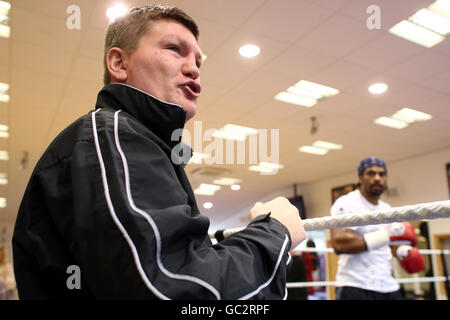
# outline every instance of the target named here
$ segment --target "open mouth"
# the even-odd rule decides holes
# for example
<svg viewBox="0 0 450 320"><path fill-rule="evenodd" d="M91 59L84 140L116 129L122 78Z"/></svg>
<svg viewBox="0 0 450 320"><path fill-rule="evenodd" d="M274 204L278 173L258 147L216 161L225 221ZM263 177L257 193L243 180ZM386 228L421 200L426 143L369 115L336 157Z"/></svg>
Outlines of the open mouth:
<svg viewBox="0 0 450 320"><path fill-rule="evenodd" d="M181 85L183 86L181 87L185 88L192 98L198 98L200 94L201 90L201 86L197 83L193 81L189 81Z"/></svg>

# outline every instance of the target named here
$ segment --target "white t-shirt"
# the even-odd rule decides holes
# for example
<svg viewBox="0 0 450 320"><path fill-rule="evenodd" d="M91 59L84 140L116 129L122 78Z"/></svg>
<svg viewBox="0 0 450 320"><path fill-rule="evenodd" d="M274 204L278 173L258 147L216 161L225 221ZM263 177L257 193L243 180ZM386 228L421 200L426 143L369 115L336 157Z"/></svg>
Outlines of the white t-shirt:
<svg viewBox="0 0 450 320"><path fill-rule="evenodd" d="M392 275L392 255L390 247L387 245L377 249L355 254L339 254L338 269L336 277L339 286L350 286L380 292L392 292L398 290L400 287ZM378 205L374 205L365 199L358 189L343 196L339 197L331 207L331 215L350 214L363 214L374 210L390 208L390 205L380 200ZM368 225L370 226L351 227L359 235L379 230L387 225Z"/></svg>

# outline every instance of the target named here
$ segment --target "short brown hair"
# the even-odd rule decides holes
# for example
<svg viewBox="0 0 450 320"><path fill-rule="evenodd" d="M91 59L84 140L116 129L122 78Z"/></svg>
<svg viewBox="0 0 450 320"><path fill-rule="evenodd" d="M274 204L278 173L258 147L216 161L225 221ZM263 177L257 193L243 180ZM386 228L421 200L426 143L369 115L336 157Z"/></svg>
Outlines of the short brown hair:
<svg viewBox="0 0 450 320"><path fill-rule="evenodd" d="M194 20L179 8L159 5L133 7L126 15L118 18L108 26L105 36L104 53L103 59L104 67L104 72L103 81L106 86L110 81L110 75L107 67L106 56L109 50L114 47L118 47L128 53L132 53L137 47L140 39L147 31L150 25L149 22L164 19L169 19L174 20L184 25L190 31L198 41L199 32L198 27Z"/></svg>

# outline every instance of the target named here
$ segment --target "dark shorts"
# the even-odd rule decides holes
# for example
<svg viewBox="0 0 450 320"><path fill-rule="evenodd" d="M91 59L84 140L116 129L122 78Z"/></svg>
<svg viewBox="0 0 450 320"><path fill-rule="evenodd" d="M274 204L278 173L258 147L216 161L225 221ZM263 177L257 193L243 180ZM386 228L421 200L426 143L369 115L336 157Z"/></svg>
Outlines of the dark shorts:
<svg viewBox="0 0 450 320"><path fill-rule="evenodd" d="M354 287L349 287L346 286L342 287L336 287L336 300L401 300L403 299L402 295L401 290L396 291L384 293L373 291L363 289Z"/></svg>

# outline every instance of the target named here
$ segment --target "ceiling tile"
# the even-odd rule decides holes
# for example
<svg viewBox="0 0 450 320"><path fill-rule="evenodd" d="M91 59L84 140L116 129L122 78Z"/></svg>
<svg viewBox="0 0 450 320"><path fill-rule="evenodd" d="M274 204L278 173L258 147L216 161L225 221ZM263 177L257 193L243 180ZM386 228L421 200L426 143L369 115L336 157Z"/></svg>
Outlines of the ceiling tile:
<svg viewBox="0 0 450 320"><path fill-rule="evenodd" d="M185 0L180 2L179 6L195 19L196 18L201 18L232 26L240 26L263 4L264 0L246 0L248 1L232 0L225 1L217 0Z"/></svg>
<svg viewBox="0 0 450 320"><path fill-rule="evenodd" d="M268 0L243 26L244 30L248 30L279 40L292 43L327 19L333 13L330 10L302 0ZM277 23L267 23L270 21L277 21Z"/></svg>
<svg viewBox="0 0 450 320"><path fill-rule="evenodd" d="M363 46L346 57L345 58L346 61L355 63L365 67L374 69L378 71L382 71L395 66L399 63L419 53L423 53L426 49L413 43L390 34L387 34L374 40Z"/></svg>
<svg viewBox="0 0 450 320"><path fill-rule="evenodd" d="M306 48L328 55L338 58L346 55L364 45L370 41L381 36L383 31L379 30L369 30L363 22L339 15L335 15L301 40L299 44Z"/></svg>

